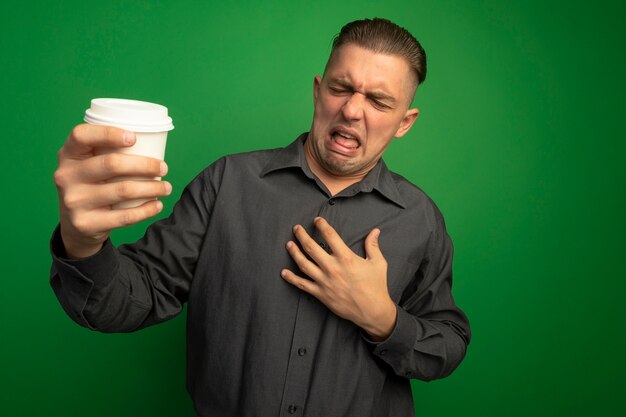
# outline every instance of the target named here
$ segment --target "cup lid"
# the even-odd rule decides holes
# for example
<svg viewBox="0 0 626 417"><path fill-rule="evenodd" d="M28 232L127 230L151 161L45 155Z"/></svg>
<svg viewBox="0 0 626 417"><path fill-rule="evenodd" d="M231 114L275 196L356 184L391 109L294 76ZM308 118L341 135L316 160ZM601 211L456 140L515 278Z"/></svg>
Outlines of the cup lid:
<svg viewBox="0 0 626 417"><path fill-rule="evenodd" d="M134 100L110 98L97 98L91 100L91 107L85 111L84 121L90 124L113 126L122 128L136 132L156 132L169 131L173 129L172 119L168 116L168 109L164 106L158 104Z"/></svg>

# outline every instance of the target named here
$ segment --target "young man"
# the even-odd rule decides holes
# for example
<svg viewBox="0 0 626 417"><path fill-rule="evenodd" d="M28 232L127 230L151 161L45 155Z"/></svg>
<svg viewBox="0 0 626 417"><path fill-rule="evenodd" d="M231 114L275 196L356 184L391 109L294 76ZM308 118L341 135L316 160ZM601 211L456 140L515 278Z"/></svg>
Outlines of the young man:
<svg viewBox="0 0 626 417"><path fill-rule="evenodd" d="M110 205L128 199L163 196L172 192L168 182L140 181L117 184L103 182L120 175L163 176L168 168L160 161L120 154L94 156L94 149L103 146L131 146L134 136L119 129L84 125L76 127L59 153L59 167L54 175L60 198L60 225L52 239L53 267L51 283L66 312L81 325L107 332L136 330L174 317L188 301L188 389L200 416L302 415L313 416L409 416L414 414L409 378L429 380L449 375L463 359L470 336L469 322L451 295L452 246L439 210L421 190L387 169L381 157L393 138L404 136L418 116L418 109L409 109L415 91L426 76L425 51L407 31L384 19L349 22L336 38L324 75L314 77L314 115L312 128L287 147L224 157L207 168L188 185L170 217L150 226L141 241L115 249L108 240L109 230L151 217L163 208L156 200L133 209L110 210Z"/></svg>

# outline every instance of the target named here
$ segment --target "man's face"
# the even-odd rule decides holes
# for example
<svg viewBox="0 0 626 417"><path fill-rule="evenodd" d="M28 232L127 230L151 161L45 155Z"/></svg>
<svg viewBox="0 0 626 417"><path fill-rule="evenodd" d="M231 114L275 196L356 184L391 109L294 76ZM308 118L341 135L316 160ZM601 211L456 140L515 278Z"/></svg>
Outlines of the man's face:
<svg viewBox="0 0 626 417"><path fill-rule="evenodd" d="M418 109L407 110L410 103L414 80L408 63L400 56L375 53L353 44L345 44L335 51L328 64L323 78L316 76L314 82L314 114L313 125L306 144L311 155L320 166L331 175L344 177L364 175L372 169L381 157L393 138L403 136L409 129L418 115Z"/></svg>

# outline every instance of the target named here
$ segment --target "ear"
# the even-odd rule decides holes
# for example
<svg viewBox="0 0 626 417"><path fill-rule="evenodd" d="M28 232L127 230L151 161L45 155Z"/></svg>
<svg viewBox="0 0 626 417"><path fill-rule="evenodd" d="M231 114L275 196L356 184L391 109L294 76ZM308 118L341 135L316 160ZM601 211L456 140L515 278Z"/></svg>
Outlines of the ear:
<svg viewBox="0 0 626 417"><path fill-rule="evenodd" d="M394 136L396 138L400 138L408 132L419 115L419 110L416 108L407 110L401 122L399 127Z"/></svg>
<svg viewBox="0 0 626 417"><path fill-rule="evenodd" d="M317 75L314 78L314 91L313 89L314 97L314 106L317 101L319 93L319 91L322 80L321 76Z"/></svg>

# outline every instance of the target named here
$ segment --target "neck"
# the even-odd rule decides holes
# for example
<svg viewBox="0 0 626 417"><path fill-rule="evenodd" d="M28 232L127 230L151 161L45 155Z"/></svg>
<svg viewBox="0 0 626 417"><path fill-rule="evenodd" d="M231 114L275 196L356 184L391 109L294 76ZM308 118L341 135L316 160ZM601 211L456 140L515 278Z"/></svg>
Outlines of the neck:
<svg viewBox="0 0 626 417"><path fill-rule="evenodd" d="M314 154L310 139L304 142L304 151L307 164L315 176L323 183L333 196L350 186L361 181L366 176L367 172L361 173L342 175L334 174L325 169L319 162Z"/></svg>

